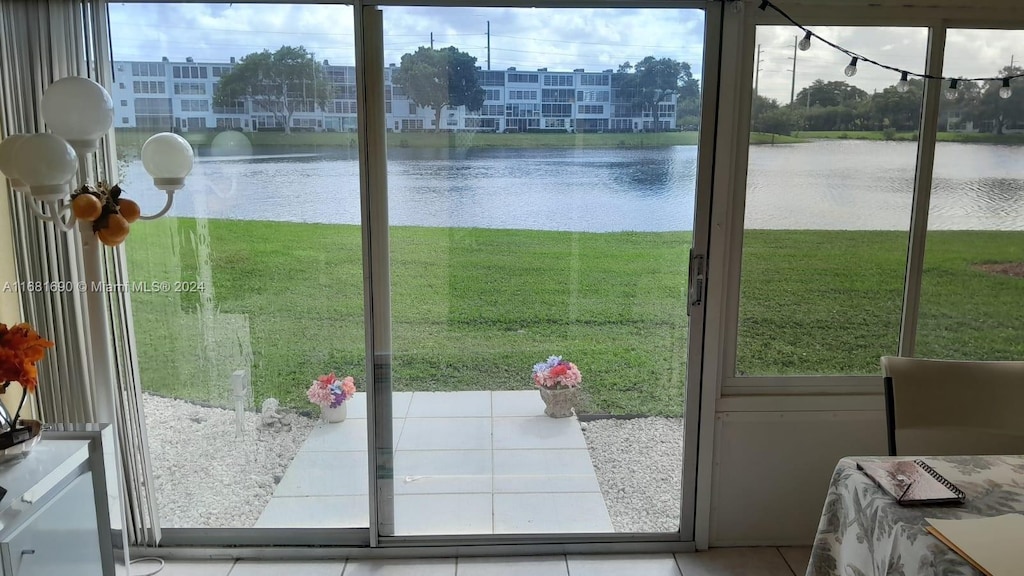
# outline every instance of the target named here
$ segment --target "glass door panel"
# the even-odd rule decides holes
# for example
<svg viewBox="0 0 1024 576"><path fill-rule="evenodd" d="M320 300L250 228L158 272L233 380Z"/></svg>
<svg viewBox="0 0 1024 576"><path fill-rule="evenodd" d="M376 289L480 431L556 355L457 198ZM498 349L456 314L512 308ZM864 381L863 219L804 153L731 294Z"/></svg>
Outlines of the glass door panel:
<svg viewBox="0 0 1024 576"><path fill-rule="evenodd" d="M175 528L369 527L363 299L352 11L345 6L166 3L152 4L110 3L114 75L115 131L122 189L150 215L165 201L143 169L139 149L153 132L175 131L188 140L196 152L195 167L166 218L133 224L126 244L145 417L162 527ZM348 420L326 424L306 393L314 379L329 374L354 377L358 393L346 403ZM288 62L279 69L266 62L272 52ZM267 78L291 78L276 85Z"/></svg>
<svg viewBox="0 0 1024 576"><path fill-rule="evenodd" d="M752 106L735 374L741 376L836 375L877 374L880 356L897 352L922 100L923 81L911 80L906 91L897 90L898 75L863 62L853 78L842 75L850 59L818 42L807 52L794 50L802 32L793 27L759 26L756 33L762 62L755 62L757 91ZM889 60L913 70L923 70L927 37L924 29L816 26L815 33L867 55L880 43L896 43Z"/></svg>
<svg viewBox="0 0 1024 576"><path fill-rule="evenodd" d="M1019 304L1024 296L1024 170L1021 166L1021 133L1024 129L1024 82L1018 79L1010 81L1010 94L1001 94L1002 82L964 82L952 98L942 98L929 215L915 355L922 357L971 360L1018 360L1024 357L1024 312ZM1016 30L976 30L952 29L947 32L944 67L944 76L999 77L1024 73L1024 68L1014 58L1015 47L1024 41L1024 32ZM975 50L981 41L986 48L983 53Z"/></svg>
<svg viewBox="0 0 1024 576"><path fill-rule="evenodd" d="M641 532L673 532L679 529L684 389L688 328L685 295L694 210L704 17L700 10L612 10L387 7L383 8L393 357L394 531L396 535ZM572 396L567 417L543 402L547 393Z"/></svg>

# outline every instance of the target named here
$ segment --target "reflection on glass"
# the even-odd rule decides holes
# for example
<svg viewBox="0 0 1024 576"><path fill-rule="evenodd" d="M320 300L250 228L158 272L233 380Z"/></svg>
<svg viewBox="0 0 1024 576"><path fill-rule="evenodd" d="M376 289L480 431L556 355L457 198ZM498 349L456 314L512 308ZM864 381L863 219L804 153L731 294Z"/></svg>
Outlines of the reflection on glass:
<svg viewBox="0 0 1024 576"><path fill-rule="evenodd" d="M402 535L673 531L678 530L687 321L683 298L694 208L703 12L678 10L629 10L385 8L384 19L388 118L388 187L392 281L395 532ZM554 399L547 410L532 373L539 364L538 381L556 384L564 365L555 356L579 369L581 386L543 394ZM409 20L445 33L410 38L401 33ZM555 418L567 393L577 415ZM490 21L490 51L481 35Z"/></svg>
<svg viewBox="0 0 1024 576"><path fill-rule="evenodd" d="M923 357L972 360L1018 360L1024 357L1024 315L1020 305L1024 292L1024 171L1021 167L1020 133L1024 128L1024 84L1019 80L1008 81L1011 94L1003 99L1003 81L961 82L956 99L942 102L940 110L940 139L936 150L915 355ZM1013 63L1014 50L1024 38L1022 31L956 29L948 31L945 55L944 75L999 78L1024 73L1024 68ZM983 38L993 57L980 59L966 50Z"/></svg>
<svg viewBox="0 0 1024 576"><path fill-rule="evenodd" d="M355 147L354 62L350 9L336 6L146 3L110 5L114 70L115 129L121 186L151 214L163 205L139 161L140 146L152 132L173 131L185 137L197 151L196 165L167 218L134 224L126 249L132 288L133 323L160 520L163 527L366 527L368 522L365 411L361 392L365 390L361 243L358 216L359 196ZM354 376L360 391L348 406L349 418L344 424L319 423L319 409L305 395L314 377L330 373ZM272 65L264 54L275 53L285 65Z"/></svg>
<svg viewBox="0 0 1024 576"><path fill-rule="evenodd" d="M791 27L761 26L756 33L762 52L752 110L739 316L736 375L744 376L839 374L877 374L881 355L896 353L898 339L923 83L911 78L902 91L899 75L860 61L856 77L842 76L850 58L819 43L797 54L796 73L778 73L791 62L800 31ZM885 62L920 72L924 63L926 33L921 29L816 27L815 33L869 56L878 44L899 39L899 50L888 51Z"/></svg>

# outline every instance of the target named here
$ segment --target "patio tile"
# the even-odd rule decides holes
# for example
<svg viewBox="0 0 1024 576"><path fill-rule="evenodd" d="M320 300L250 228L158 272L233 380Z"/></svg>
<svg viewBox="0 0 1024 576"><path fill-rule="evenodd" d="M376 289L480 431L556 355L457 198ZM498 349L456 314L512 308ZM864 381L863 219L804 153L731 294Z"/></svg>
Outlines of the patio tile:
<svg viewBox="0 0 1024 576"><path fill-rule="evenodd" d="M453 557L443 559L381 560L349 560L343 576L456 576L456 561Z"/></svg>
<svg viewBox="0 0 1024 576"><path fill-rule="evenodd" d="M407 418L396 450L485 450L491 448L491 418Z"/></svg>
<svg viewBox="0 0 1024 576"><path fill-rule="evenodd" d="M298 452L275 490L274 496L331 496L368 495L368 468L366 452Z"/></svg>
<svg viewBox="0 0 1024 576"><path fill-rule="evenodd" d="M759 548L721 548L693 553L681 553L676 555L680 569L685 576L792 576L793 573L778 550L773 547L761 547Z"/></svg>
<svg viewBox="0 0 1024 576"><path fill-rule="evenodd" d="M395 490L396 494L453 493L484 493L492 491L492 467L491 450L456 450L454 451L397 451L395 455L394 468Z"/></svg>
<svg viewBox="0 0 1024 576"><path fill-rule="evenodd" d="M238 560L229 576L279 576L283 574L292 574L304 576L341 576L345 568L345 560L317 561L298 561Z"/></svg>
<svg viewBox="0 0 1024 576"><path fill-rule="evenodd" d="M494 449L586 449L586 442L575 417L563 418L552 418L545 416L536 416L532 417L493 418Z"/></svg>
<svg viewBox="0 0 1024 576"><path fill-rule="evenodd" d="M514 494L494 494L494 534L521 533L607 532L614 531L603 499L600 493L518 493Z"/></svg>
<svg viewBox="0 0 1024 576"><path fill-rule="evenodd" d="M668 554L647 554L643 555L567 555L570 576L619 576L625 574L642 574L646 576L680 576L680 571L672 555Z"/></svg>
<svg viewBox="0 0 1024 576"><path fill-rule="evenodd" d="M406 416L412 418L454 417L458 418L471 417L491 417L491 393L486 391L466 391L462 392L414 392Z"/></svg>
<svg viewBox="0 0 1024 576"><path fill-rule="evenodd" d="M367 527L369 522L368 500L366 494L357 496L301 497L273 497L255 524L256 528L273 527L277 528L292 527L306 528L311 527Z"/></svg>
<svg viewBox="0 0 1024 576"><path fill-rule="evenodd" d="M496 417L529 417L543 415L545 406L537 390L524 390L522 391L498 391L492 392L492 414Z"/></svg>
<svg viewBox="0 0 1024 576"><path fill-rule="evenodd" d="M475 493L473 494L408 494L395 496L395 517L396 533L400 535L418 535L429 534L433 535L454 534L492 534L492 497L490 493Z"/></svg>
<svg viewBox="0 0 1024 576"><path fill-rule="evenodd" d="M411 392L394 392L392 395L392 418L404 418L408 409L413 393ZM357 392L349 401L348 414L348 418L366 419L366 392Z"/></svg>
<svg viewBox="0 0 1024 576"><path fill-rule="evenodd" d="M361 418L357 419L349 418L343 422L330 424L320 423L312 430L300 449L300 452L325 452L360 451L364 453L367 451L367 435L366 420ZM395 419L393 423L393 446L397 446L405 419Z"/></svg>
<svg viewBox="0 0 1024 576"><path fill-rule="evenodd" d="M601 492L588 450L495 450L493 454L494 462L494 493L531 492Z"/></svg>
<svg viewBox="0 0 1024 576"><path fill-rule="evenodd" d="M531 557L515 557L459 558L457 566L457 576L568 576L568 570L565 556L533 556Z"/></svg>

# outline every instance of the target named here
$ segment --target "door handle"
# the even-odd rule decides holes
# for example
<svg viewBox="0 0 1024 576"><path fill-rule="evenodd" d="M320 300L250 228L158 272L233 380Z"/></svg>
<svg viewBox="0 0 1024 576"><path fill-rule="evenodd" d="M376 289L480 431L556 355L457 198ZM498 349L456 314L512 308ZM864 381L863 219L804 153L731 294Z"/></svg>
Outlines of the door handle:
<svg viewBox="0 0 1024 576"><path fill-rule="evenodd" d="M704 291L705 279L705 257L702 255L694 254L691 248L690 261L690 267L688 279L688 299L687 316L691 315L693 308L702 304Z"/></svg>

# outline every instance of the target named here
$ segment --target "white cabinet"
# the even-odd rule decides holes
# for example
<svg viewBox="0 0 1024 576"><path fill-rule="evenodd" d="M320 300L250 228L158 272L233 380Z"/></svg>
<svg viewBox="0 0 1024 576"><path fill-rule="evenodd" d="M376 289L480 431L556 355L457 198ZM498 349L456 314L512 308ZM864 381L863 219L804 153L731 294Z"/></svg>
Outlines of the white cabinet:
<svg viewBox="0 0 1024 576"><path fill-rule="evenodd" d="M104 469L96 469L98 448L86 440L66 440L45 437L23 460L0 465L0 485L9 490L0 502L0 564L3 576L113 576L110 521L107 506L105 482L96 480L103 477Z"/></svg>

